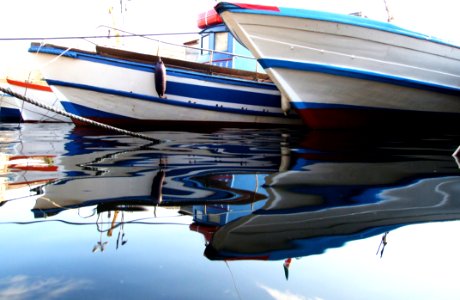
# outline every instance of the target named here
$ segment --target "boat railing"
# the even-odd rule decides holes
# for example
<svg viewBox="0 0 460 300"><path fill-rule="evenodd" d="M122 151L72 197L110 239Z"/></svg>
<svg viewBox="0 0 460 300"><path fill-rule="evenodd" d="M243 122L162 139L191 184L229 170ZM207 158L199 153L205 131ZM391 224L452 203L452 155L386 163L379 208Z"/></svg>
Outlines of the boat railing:
<svg viewBox="0 0 460 300"><path fill-rule="evenodd" d="M242 55L224 51L220 51L212 49L192 46L174 43L150 37L146 35L133 33L120 29L109 26L103 25L98 26L102 27L128 34L127 38L128 37L137 37L149 40L157 43L156 55L160 55L160 49L162 44L171 46L175 47L179 47L186 50L191 50L197 53L209 53L209 58L206 62L200 61L195 61L198 62L213 65L216 54L227 55L233 58L237 58L249 60L254 61L255 66L253 72L259 73L259 72L264 69L260 69L256 59L252 56ZM114 36L109 36L110 39ZM184 56L185 59L185 53Z"/></svg>

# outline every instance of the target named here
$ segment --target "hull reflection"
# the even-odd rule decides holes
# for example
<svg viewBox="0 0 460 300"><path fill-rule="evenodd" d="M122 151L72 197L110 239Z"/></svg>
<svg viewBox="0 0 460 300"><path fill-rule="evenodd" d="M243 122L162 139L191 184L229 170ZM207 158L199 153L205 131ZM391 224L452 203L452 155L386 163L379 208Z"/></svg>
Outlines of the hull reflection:
<svg viewBox="0 0 460 300"><path fill-rule="evenodd" d="M448 139L413 136L396 137L387 144L374 137L340 133L313 132L306 135L298 147L289 146L289 170L265 176L264 188L268 196L263 205L252 207L207 205L194 207L195 222L190 229L203 233L207 241L205 255L210 259L262 259L275 260L319 254L331 248L340 247L350 241L384 233L399 227L417 223L460 219L460 172L449 151L454 144Z"/></svg>
<svg viewBox="0 0 460 300"><path fill-rule="evenodd" d="M104 151L62 156L61 163L70 175L46 187L46 195L38 199L33 210L36 217L43 217L55 214L67 209L104 203L114 206L122 205L171 206L188 205L196 203L248 203L266 198L265 191L258 192L266 174L278 172L281 158L279 145L282 139L281 135L275 135L268 140L264 139L240 143L241 136L229 131L221 133L201 136L189 133L176 133L175 138L180 139L181 143L165 142L158 145L147 145L115 152ZM231 183L237 181L239 177L259 180L257 184L249 186L235 185ZM228 138L228 143L221 143L221 138ZM164 133L165 141L168 133Z"/></svg>
<svg viewBox="0 0 460 300"><path fill-rule="evenodd" d="M247 216L242 217L221 227L213 233L205 252L206 256L211 259L281 259L319 254L330 248L343 246L347 242L383 233L401 226L423 222L430 222L460 219L460 177L451 177L422 180L410 186L385 190L380 193L382 200L376 203L347 206L340 206L314 211L305 211L305 207L293 205L287 197L280 201L268 201L267 205Z"/></svg>

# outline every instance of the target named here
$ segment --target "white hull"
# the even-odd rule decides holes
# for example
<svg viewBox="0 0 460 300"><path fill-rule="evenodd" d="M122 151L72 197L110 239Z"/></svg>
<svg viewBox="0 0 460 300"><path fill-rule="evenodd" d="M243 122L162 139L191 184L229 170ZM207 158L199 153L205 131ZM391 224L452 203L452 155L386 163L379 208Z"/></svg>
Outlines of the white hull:
<svg viewBox="0 0 460 300"><path fill-rule="evenodd" d="M41 71L54 91L61 93L70 103L63 103L64 108L69 112L83 117L110 123L175 122L199 122L205 124L209 122L229 123L293 125L302 123L296 116L285 117L280 107L280 94L274 85L239 79L231 79L220 76L202 74L192 71L173 69L167 69L166 97L159 97L155 88L155 74L152 64L138 64L120 59L112 59L92 53L92 60L63 56L48 65ZM38 53L37 58L49 61L50 55ZM251 102L252 97L255 101Z"/></svg>
<svg viewBox="0 0 460 300"><path fill-rule="evenodd" d="M3 122L21 122L21 116L20 107L18 107L17 99L10 95L0 91L0 120ZM9 85L2 79L0 83L0 87L7 89Z"/></svg>
<svg viewBox="0 0 460 300"><path fill-rule="evenodd" d="M380 112L394 112L450 114L460 114L460 48L387 24L352 16L339 15L310 11L296 11L282 8L277 12L262 13L258 10L234 10L230 8L221 10L222 18L233 33L247 46L262 65L281 91L289 100L292 106L297 109L305 122L314 127L329 127L334 124L328 117L340 118L349 112L376 110Z"/></svg>
<svg viewBox="0 0 460 300"><path fill-rule="evenodd" d="M248 259L267 254L266 259L277 259L293 257L300 257L315 254L319 254L330 248L340 247L347 242L385 232L395 228L418 223L457 220L460 215L460 205L455 199L460 181L458 176L443 178L432 178L417 182L415 188L396 188L385 191L383 200L377 203L361 205L346 205L325 209L310 211L298 203L288 209L289 213L283 213L291 198L286 198L278 203L268 203L258 211L223 226L215 232L205 252L208 257L215 259L243 258ZM418 190L425 190L423 196L413 194Z"/></svg>
<svg viewBox="0 0 460 300"><path fill-rule="evenodd" d="M17 114L20 115L20 108L18 107L17 100L16 98L11 96L7 94L0 94L0 105L1 105L0 109L10 111L17 111ZM1 114L3 118L3 111L1 111Z"/></svg>
<svg viewBox="0 0 460 300"><path fill-rule="evenodd" d="M276 151L279 140L275 138L275 143L242 145L232 142L232 138L237 139L238 135L221 131L229 140L228 146L222 145L217 148L212 145L216 141L212 137L208 140L200 134L186 132L156 131L156 137L165 142L144 149L145 145L140 144L137 148L132 147L86 153L69 153L59 156L59 166L65 172L82 174L78 176L69 176L46 186L44 196L38 199L34 209L47 214L71 208L98 204L123 203L127 205L187 205L197 203L234 203L249 195L254 198L261 197L254 187L233 187L223 181L212 178L222 176L227 178L264 176L277 170L279 166L274 163L279 155ZM121 141L125 145L136 145L137 141L128 138ZM164 176L160 184L154 178L160 178Z"/></svg>
<svg viewBox="0 0 460 300"><path fill-rule="evenodd" d="M31 84L20 80L19 86L17 81L9 81L9 86L13 92L29 98L47 106L63 111L63 108L57 96L50 90L45 90L50 87L46 85ZM16 97L17 106L21 108L21 113L22 117L25 122L61 122L72 123L71 119L62 115L32 104L17 98Z"/></svg>
<svg viewBox="0 0 460 300"><path fill-rule="evenodd" d="M192 114L191 109L187 107L176 107L172 105L163 103L155 103L153 112L152 103L144 100L130 98L118 95L113 95L92 91L66 87L57 87L52 87L70 99L71 103L91 108L105 112L112 111L115 104L117 106L116 110L118 117L122 117L131 118L148 121L178 121L185 120L191 122L218 122L241 123L266 123L291 125L295 123L291 120L282 118L240 115L232 113L218 112L202 109L194 109ZM197 99L193 101L201 101Z"/></svg>

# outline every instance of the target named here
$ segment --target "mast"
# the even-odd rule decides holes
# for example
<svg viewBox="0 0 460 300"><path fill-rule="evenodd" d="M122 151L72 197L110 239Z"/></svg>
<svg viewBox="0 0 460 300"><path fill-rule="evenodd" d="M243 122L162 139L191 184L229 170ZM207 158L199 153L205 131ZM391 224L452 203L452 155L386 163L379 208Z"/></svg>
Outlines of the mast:
<svg viewBox="0 0 460 300"><path fill-rule="evenodd" d="M391 22L394 19L391 13L388 5L387 0L383 0L385 5L385 7L387 14L387 22Z"/></svg>

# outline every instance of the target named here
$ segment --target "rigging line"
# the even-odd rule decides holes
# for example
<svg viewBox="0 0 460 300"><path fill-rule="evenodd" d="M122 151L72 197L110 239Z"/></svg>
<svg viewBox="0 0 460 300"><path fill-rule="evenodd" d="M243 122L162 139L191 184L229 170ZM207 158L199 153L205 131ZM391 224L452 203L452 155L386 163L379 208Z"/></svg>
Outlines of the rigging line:
<svg viewBox="0 0 460 300"><path fill-rule="evenodd" d="M58 114L49 114L52 112L48 110L48 112L47 113L43 113L36 110L30 109L29 109L26 107L24 107L24 102L26 101L22 101L21 109L21 113L22 112L28 113L27 112L34 114L38 116L36 120L35 118L33 121L38 123L47 122L53 121L63 123L71 123L69 122L65 122L60 119L62 118L59 118ZM46 118L50 119L49 121L45 121ZM51 105L51 107L55 107L55 105ZM39 120L38 117L41 117ZM28 95L23 95L26 96Z"/></svg>
<svg viewBox="0 0 460 300"><path fill-rule="evenodd" d="M52 59L44 63L36 68L39 70L44 68L53 63L62 56L63 56L69 51L73 48L69 47L68 47L58 55ZM43 40L40 44L40 46L35 53L39 53L43 45L45 44Z"/></svg>
<svg viewBox="0 0 460 300"><path fill-rule="evenodd" d="M47 109L47 113L43 113L29 109L28 109L24 106L25 102L24 99L21 103L21 113L24 112L29 112L33 114L35 114L41 117L43 119L38 120L38 122L42 122L46 117L55 121L61 121L58 117L54 117L57 115L49 115L50 111L48 110ZM27 77L26 83L27 82L31 82L32 72L34 71L30 71ZM24 92L25 93L21 96L27 97L27 93L29 89L29 87L25 87ZM55 107L56 99L52 106L53 107Z"/></svg>
<svg viewBox="0 0 460 300"><path fill-rule="evenodd" d="M28 109L24 106L25 102L23 99L21 107L21 112L23 111L33 113L43 118L37 121L41 122L45 119L48 118L55 121L61 121L61 119L57 117L55 116L57 115L50 115L48 114L52 111L47 110L47 113L42 113L38 111L30 110L32 109ZM31 82L31 79L33 70L31 70L30 72L29 70L28 76L26 82ZM29 88L30 87L26 86L24 92L25 93L21 96L27 97L27 94L29 90ZM52 107L55 107L56 101L58 100L57 97L52 105Z"/></svg>
<svg viewBox="0 0 460 300"><path fill-rule="evenodd" d="M198 32L177 32L173 33L155 33L139 34L133 33L118 35L101 35L79 36L63 36L51 37L53 36L47 37L6 37L0 38L0 41L23 41L46 40L61 40L84 39L97 39L104 38L104 39L108 38L141 37L157 36L178 35L195 35L200 33ZM118 30L121 31L123 30Z"/></svg>
<svg viewBox="0 0 460 300"><path fill-rule="evenodd" d="M77 166L82 167L90 166L93 164L97 164L109 159L115 158L120 155L132 152L135 152L143 150L151 150L151 146L157 145L156 141L151 143L139 146L134 148L123 150L118 151L111 153L109 153L99 157L97 157L91 161L77 164Z"/></svg>
<svg viewBox="0 0 460 300"><path fill-rule="evenodd" d="M232 282L237 293L238 297L238 299L242 299L240 293L240 292L236 284L236 283L232 270L231 270L229 265L227 261L228 260L224 260L224 261L226 265L228 270L229 270L232 280Z"/></svg>

